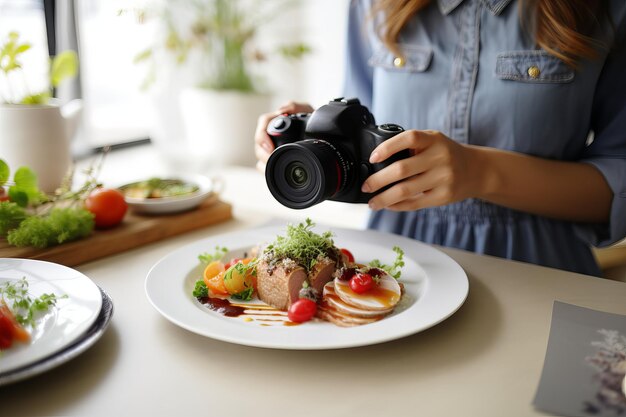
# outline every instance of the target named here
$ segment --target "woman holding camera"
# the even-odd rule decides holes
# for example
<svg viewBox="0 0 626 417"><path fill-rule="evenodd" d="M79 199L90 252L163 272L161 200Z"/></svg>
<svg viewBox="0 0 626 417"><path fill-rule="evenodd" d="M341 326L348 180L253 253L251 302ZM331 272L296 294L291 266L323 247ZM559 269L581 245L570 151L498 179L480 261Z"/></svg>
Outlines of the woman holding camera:
<svg viewBox="0 0 626 417"><path fill-rule="evenodd" d="M369 221L369 228L397 233L430 243L594 275L601 275L589 246L606 246L626 237L626 3L622 0L354 0L350 4L345 91L346 97L358 97L374 114L378 123L397 123L407 130L384 142L371 153L370 163L382 161L400 150L409 150L411 155L370 176L363 184L363 192L374 193L389 184L396 184L371 198L369 205L373 211ZM268 123L276 114L313 111L307 104L289 103L275 113L261 116L255 138L257 158L263 166L274 146L265 132Z"/></svg>

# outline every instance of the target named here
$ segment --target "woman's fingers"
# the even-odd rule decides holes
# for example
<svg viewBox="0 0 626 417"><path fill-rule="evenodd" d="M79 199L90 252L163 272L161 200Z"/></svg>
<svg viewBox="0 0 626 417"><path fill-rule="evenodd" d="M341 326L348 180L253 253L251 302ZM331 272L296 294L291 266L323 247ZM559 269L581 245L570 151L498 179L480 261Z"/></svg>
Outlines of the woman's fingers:
<svg viewBox="0 0 626 417"><path fill-rule="evenodd" d="M290 101L280 106L278 110L279 114L284 113L289 113L287 114L296 113L310 113L314 111L314 110L310 105L306 103L302 103Z"/></svg>
<svg viewBox="0 0 626 417"><path fill-rule="evenodd" d="M446 168L435 168L401 181L384 191L370 199L369 204L370 208L375 210L402 205L404 201L414 204L420 201L424 201L425 197L435 191L436 195L444 198L450 196L445 192ZM431 201L432 197L426 200ZM442 200L438 205L443 204Z"/></svg>
<svg viewBox="0 0 626 417"><path fill-rule="evenodd" d="M435 140L438 132L430 131L423 131L409 130L401 133L391 138L386 140L372 151L369 161L371 163L378 163L387 159L391 156L403 150L407 149L412 151L412 153L418 153L429 147Z"/></svg>
<svg viewBox="0 0 626 417"><path fill-rule="evenodd" d="M275 146L273 142L267 133L267 128L272 119L282 114L286 114L306 112L312 112L313 108L309 105L305 103L299 103L291 101L279 107L278 110L261 115L258 119L254 137L255 145L255 156L261 163L263 168ZM259 169L259 164L256 165Z"/></svg>
<svg viewBox="0 0 626 417"><path fill-rule="evenodd" d="M372 193L392 183L406 179L422 173L432 168L435 163L436 157L435 153L436 149L430 148L419 153L407 158L399 160L377 172L371 175L363 184L362 191L368 193Z"/></svg>

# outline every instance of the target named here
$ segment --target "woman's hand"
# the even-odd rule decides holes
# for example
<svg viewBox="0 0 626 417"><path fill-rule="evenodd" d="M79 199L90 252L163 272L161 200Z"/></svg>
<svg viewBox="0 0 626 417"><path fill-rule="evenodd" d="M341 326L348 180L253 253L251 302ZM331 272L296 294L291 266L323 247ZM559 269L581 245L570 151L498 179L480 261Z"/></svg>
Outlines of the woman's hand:
<svg viewBox="0 0 626 417"><path fill-rule="evenodd" d="M401 150L409 150L411 156L396 162L369 177L363 184L362 190L370 194L392 183L398 183L370 199L369 204L372 209L386 209L398 211L406 211L443 205L469 198L477 198L510 208L547 217L578 222L608 222L613 194L603 174L591 164L578 162L558 161L488 147L459 144L437 131L419 131L411 130L399 134L385 141L371 153L370 163L381 162Z"/></svg>
<svg viewBox="0 0 626 417"><path fill-rule="evenodd" d="M270 155L274 149L274 145L271 139L267 133L267 128L270 121L274 118L282 114L289 114L302 112L307 113L313 112L313 108L309 104L290 101L275 111L261 115L258 119L255 134L255 154L258 160L257 163L257 168L261 171L265 171L265 165Z"/></svg>
<svg viewBox="0 0 626 417"><path fill-rule="evenodd" d="M474 148L457 143L438 131L421 131L411 130L399 134L387 140L374 149L370 157L370 163L382 162L399 151L408 150L411 156L396 162L369 177L363 184L362 192L372 193L392 183L398 183L369 200L369 207L375 210L383 208L396 211L406 211L447 204L480 195L482 177L480 167L476 160Z"/></svg>

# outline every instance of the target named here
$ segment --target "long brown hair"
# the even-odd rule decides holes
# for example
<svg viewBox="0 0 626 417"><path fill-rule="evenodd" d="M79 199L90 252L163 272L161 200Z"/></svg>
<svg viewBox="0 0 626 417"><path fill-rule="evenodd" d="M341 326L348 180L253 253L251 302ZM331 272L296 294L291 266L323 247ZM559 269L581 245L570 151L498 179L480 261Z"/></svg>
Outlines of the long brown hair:
<svg viewBox="0 0 626 417"><path fill-rule="evenodd" d="M589 35L602 14L606 14L606 7L604 1L600 0L520 0L519 5L521 12L522 22L526 28L533 27L536 44L554 56L558 57L570 66L575 67L578 61L585 58L595 58L598 54L598 49L606 46ZM405 25L417 12L429 4L431 0L375 0L373 14L384 12L384 21L378 29L384 44L393 52L398 55L403 55L397 45L398 36Z"/></svg>

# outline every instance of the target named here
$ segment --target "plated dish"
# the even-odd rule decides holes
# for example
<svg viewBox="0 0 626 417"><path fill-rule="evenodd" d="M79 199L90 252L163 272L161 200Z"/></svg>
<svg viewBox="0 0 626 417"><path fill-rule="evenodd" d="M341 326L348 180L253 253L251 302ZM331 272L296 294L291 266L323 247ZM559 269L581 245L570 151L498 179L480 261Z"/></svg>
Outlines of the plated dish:
<svg viewBox="0 0 626 417"><path fill-rule="evenodd" d="M323 321L312 321L296 326L267 326L260 322L250 321L243 317L228 317L207 308L192 295L195 283L202 274L203 267L198 260L198 254L209 251L218 246L229 248L231 257L244 254L260 242L272 242L277 235L284 234L285 227L270 227L227 234L204 239L181 248L165 257L152 267L146 279L146 293L153 306L165 317L177 325L198 334L224 341L252 346L285 349L328 349L354 347L389 341L416 333L435 325L450 316L463 304L468 292L468 279L461 267L445 254L425 244L400 236L370 231L362 231L336 228L332 230L336 246L349 248L358 262L379 258L383 263L392 263L397 256L393 249L397 245L404 250L405 265L402 271L402 281L404 288L402 299L393 312L382 320L360 326L345 328Z"/></svg>
<svg viewBox="0 0 626 417"><path fill-rule="evenodd" d="M102 307L96 320L88 330L74 342L54 353L42 359L30 363L21 367L4 372L0 372L0 386L5 385L29 378L43 373L63 364L76 357L87 350L99 340L109 326L114 311L112 299L107 293L100 289L102 298Z"/></svg>
<svg viewBox="0 0 626 417"><path fill-rule="evenodd" d="M174 213L192 209L200 205L208 199L216 199L221 187L219 181L200 175L179 175L170 177L144 179L127 183L118 187L123 194L128 205L135 212L145 214L161 214Z"/></svg>
<svg viewBox="0 0 626 417"><path fill-rule="evenodd" d="M26 328L30 334L30 341L26 343L17 343L7 350L3 350L0 359L0 375L29 365L55 354L78 340L89 330L96 320L102 309L102 295L100 290L88 277L73 269L54 263L28 259L0 258L0 285L25 279L29 285L28 292L34 298L46 294L55 294L58 298L56 305L44 313L36 317L34 326Z"/></svg>

